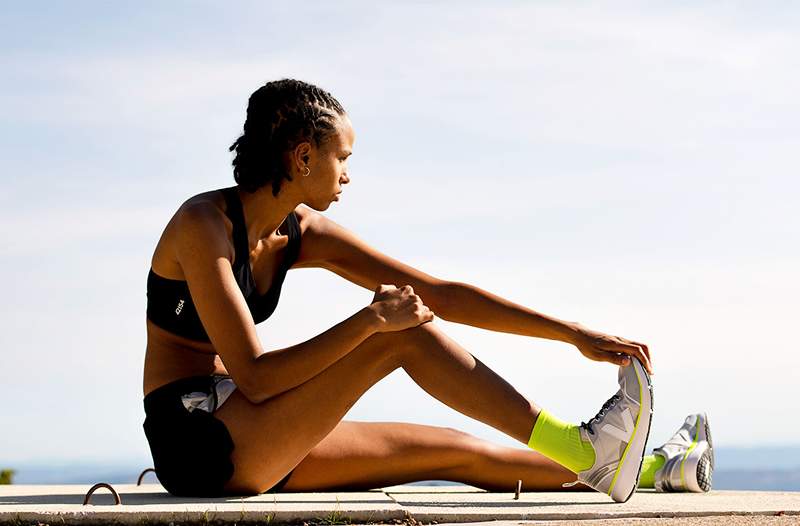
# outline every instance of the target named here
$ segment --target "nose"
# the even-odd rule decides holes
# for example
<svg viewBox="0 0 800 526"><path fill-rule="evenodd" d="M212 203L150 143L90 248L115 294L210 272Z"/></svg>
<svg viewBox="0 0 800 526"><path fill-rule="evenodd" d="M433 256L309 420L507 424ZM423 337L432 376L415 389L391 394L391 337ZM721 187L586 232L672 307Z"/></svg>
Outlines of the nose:
<svg viewBox="0 0 800 526"><path fill-rule="evenodd" d="M345 173L342 174L343 177L341 185L342 184L346 184L350 182L350 180L349 176Z"/></svg>

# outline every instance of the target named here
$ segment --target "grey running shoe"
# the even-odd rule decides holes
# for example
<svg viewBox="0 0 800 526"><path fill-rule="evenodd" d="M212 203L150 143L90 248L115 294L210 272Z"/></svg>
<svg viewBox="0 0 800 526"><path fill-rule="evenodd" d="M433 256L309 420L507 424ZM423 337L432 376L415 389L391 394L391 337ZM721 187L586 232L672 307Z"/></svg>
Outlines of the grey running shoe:
<svg viewBox="0 0 800 526"><path fill-rule="evenodd" d="M580 482L608 495L616 502L626 502L637 487L652 417L652 388L649 376L638 359L632 356L630 364L619 368L618 379L620 390L604 404L598 414L586 423L581 423L581 439L591 442L595 452L595 464L587 470L579 472L577 481L563 485L570 486Z"/></svg>
<svg viewBox="0 0 800 526"><path fill-rule="evenodd" d="M706 492L711 489L714 464L714 458L708 418L705 413L687 415L683 426L662 446L652 452L665 458L665 464L655 474L655 489L660 492Z"/></svg>

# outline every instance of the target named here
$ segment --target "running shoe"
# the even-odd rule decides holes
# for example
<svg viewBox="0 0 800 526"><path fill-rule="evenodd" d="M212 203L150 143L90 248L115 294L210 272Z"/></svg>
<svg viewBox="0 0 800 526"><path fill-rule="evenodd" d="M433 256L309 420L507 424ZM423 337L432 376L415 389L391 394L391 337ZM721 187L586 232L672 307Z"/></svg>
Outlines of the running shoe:
<svg viewBox="0 0 800 526"><path fill-rule="evenodd" d="M630 363L626 366L619 368L618 379L620 390L606 402L595 416L586 423L581 422L581 435L583 440L591 442L595 452L595 464L587 470L579 472L576 481L563 485L570 486L580 482L608 495L616 502L627 502L637 487L652 417L652 387L650 378L640 361L632 356Z"/></svg>
<svg viewBox="0 0 800 526"><path fill-rule="evenodd" d="M714 464L714 457L708 417L704 412L687 416L683 425L663 446L654 449L653 454L665 457L665 463L655 474L655 489L660 492L706 492L711 489Z"/></svg>

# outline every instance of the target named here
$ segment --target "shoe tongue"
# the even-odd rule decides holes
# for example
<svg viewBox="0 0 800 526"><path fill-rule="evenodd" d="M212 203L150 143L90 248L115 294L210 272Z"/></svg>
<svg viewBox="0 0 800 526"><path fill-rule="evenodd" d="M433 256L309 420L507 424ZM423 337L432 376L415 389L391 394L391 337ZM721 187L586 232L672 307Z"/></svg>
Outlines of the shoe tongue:
<svg viewBox="0 0 800 526"><path fill-rule="evenodd" d="M691 429L684 426L679 430L673 436L665 445L672 444L682 445L693 441L693 437L691 431Z"/></svg>
<svg viewBox="0 0 800 526"><path fill-rule="evenodd" d="M681 428L676 435L680 435L683 439L691 442L693 439L693 424L687 421Z"/></svg>

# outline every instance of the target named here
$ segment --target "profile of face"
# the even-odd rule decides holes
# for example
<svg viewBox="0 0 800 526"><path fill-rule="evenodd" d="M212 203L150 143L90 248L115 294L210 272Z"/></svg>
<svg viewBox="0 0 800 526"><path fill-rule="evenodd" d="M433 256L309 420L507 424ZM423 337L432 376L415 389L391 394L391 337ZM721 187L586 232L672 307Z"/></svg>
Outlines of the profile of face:
<svg viewBox="0 0 800 526"><path fill-rule="evenodd" d="M296 175L296 179L302 186L305 204L317 211L322 211L327 209L333 201L338 201L344 185L350 181L347 171L347 159L352 153L355 136L351 121L347 115L343 115L338 120L335 133L318 147L309 142L302 143L295 148L292 158ZM311 172L307 177L303 177L306 165Z"/></svg>

